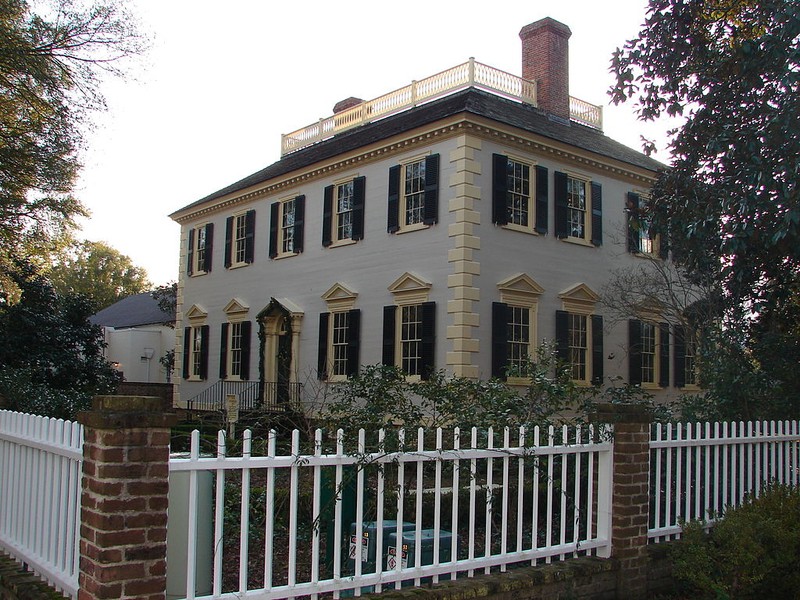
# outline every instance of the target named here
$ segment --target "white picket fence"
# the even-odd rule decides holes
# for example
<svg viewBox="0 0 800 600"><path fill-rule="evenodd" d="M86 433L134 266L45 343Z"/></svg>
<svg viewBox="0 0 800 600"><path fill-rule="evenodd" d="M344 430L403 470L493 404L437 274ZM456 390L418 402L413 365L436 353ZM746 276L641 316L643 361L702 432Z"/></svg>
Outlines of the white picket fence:
<svg viewBox="0 0 800 600"><path fill-rule="evenodd" d="M186 482L186 494L170 506L170 547L191 550L183 563L169 559L168 578L172 598L240 598L343 597L507 568L511 564L532 564L586 554L608 556L610 549L612 439L604 431L587 428L524 431L423 431L362 433L351 448L340 435L327 441L319 430L305 448L297 431L288 439L253 440L247 430L234 450L222 432L202 449L198 432L192 434L190 453L170 459L170 493ZM657 542L679 537L682 519L715 520L727 507L740 505L748 495L758 495L767 482L800 484L800 429L797 421L654 425L650 445L650 540ZM71 598L77 596L82 428L78 424L0 410L0 547Z"/></svg>
<svg viewBox="0 0 800 600"><path fill-rule="evenodd" d="M201 456L198 432L193 435L189 457L171 459L169 471L190 473L188 505L169 508L190 513L185 547L196 548L202 524L193 516L209 498L201 500L199 473L214 472L213 565L199 565L192 553L187 560L185 597L239 598L245 595L261 598L292 598L332 593L334 598L428 581L461 577L522 562L528 564L582 554L609 555L611 442L607 435L598 435L590 428L487 432L434 431L400 432L391 436L382 430L370 444L361 430L356 447L346 449L340 431L331 452L324 452L322 432L316 430L312 452L302 453L299 432L295 431L286 452L277 454L278 440L273 432L259 454L254 451L249 431L245 432L240 455L229 456L224 433L219 433L216 456ZM210 568L209 576L195 586L199 574ZM346 515L348 501L354 503L354 511Z"/></svg>
<svg viewBox="0 0 800 600"><path fill-rule="evenodd" d="M697 519L713 522L729 507L739 506L749 494L758 496L765 482L775 482L797 486L800 473L800 435L797 421L737 422L681 424L654 424L651 443L651 498L649 538L655 542L678 538L681 531L680 522Z"/></svg>
<svg viewBox="0 0 800 600"><path fill-rule="evenodd" d="M83 438L81 426L77 423L0 410L0 549L24 563L54 587L71 597L76 597L78 588L78 555L81 471Z"/></svg>

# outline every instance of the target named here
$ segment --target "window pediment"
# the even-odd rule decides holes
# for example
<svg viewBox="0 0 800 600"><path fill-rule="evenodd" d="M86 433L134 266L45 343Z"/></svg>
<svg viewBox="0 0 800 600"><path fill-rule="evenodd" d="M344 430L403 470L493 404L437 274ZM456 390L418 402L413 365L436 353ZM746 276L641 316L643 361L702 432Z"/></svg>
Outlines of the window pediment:
<svg viewBox="0 0 800 600"><path fill-rule="evenodd" d="M406 304L427 302L432 284L424 280L419 276L410 272L406 272L391 284L387 289L395 296L395 302L399 304Z"/></svg>
<svg viewBox="0 0 800 600"><path fill-rule="evenodd" d="M537 302L540 295L544 292L544 288L528 275L524 273L519 273L503 280L497 284L500 294L502 302L522 306L531 305Z"/></svg>
<svg viewBox="0 0 800 600"><path fill-rule="evenodd" d="M320 297L327 303L329 311L338 311L351 310L354 308L355 302L358 296L358 292L354 292L341 283L337 282Z"/></svg>
<svg viewBox="0 0 800 600"><path fill-rule="evenodd" d="M227 314L229 317L238 316L243 316L249 311L249 307L240 300L236 298L233 298L227 303L223 309L223 312Z"/></svg>
<svg viewBox="0 0 800 600"><path fill-rule="evenodd" d="M193 304L186 312L186 317L192 324L204 321L208 317L208 312L199 305Z"/></svg>
<svg viewBox="0 0 800 600"><path fill-rule="evenodd" d="M592 314L595 306L599 299L599 295L584 283L579 283L563 291L559 295L563 304L564 310L572 313L583 314Z"/></svg>

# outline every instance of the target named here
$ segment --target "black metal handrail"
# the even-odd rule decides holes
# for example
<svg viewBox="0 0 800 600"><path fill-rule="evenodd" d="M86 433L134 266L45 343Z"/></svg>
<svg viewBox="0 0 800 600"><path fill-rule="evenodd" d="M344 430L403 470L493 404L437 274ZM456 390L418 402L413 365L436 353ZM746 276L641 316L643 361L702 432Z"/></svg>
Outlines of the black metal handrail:
<svg viewBox="0 0 800 600"><path fill-rule="evenodd" d="M238 396L240 410L254 411L258 410L269 411L297 411L301 405L302 391L302 384L294 382L260 382L220 380L187 401L187 410L192 411L218 411L226 409L226 398L230 395Z"/></svg>

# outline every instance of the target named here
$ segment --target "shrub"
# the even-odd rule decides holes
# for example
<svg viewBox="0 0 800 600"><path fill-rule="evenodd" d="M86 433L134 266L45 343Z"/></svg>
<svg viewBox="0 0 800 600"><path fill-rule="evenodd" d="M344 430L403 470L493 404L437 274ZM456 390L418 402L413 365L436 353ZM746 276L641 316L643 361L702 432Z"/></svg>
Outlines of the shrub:
<svg viewBox="0 0 800 600"><path fill-rule="evenodd" d="M700 522L686 523L682 538L672 549L673 572L681 591L692 597L726 599L795 598L800 587L800 489L774 484L765 489L758 497L750 497L741 506L728 510L723 518L707 533Z"/></svg>

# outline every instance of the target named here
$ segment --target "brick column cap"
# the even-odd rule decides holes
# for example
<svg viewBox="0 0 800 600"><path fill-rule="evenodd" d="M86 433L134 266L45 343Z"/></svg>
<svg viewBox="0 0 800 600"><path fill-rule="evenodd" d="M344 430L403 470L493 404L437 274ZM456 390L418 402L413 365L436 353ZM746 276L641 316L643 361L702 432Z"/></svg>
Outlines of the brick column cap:
<svg viewBox="0 0 800 600"><path fill-rule="evenodd" d="M590 421L597 423L653 423L653 411L651 407L635 404L596 403L590 414Z"/></svg>
<svg viewBox="0 0 800 600"><path fill-rule="evenodd" d="M76 417L77 421L85 426L97 429L168 428L174 426L178 421L178 414L171 411L172 407L163 398L152 396L117 396L107 395L94 397L92 403L92 410L79 412Z"/></svg>

